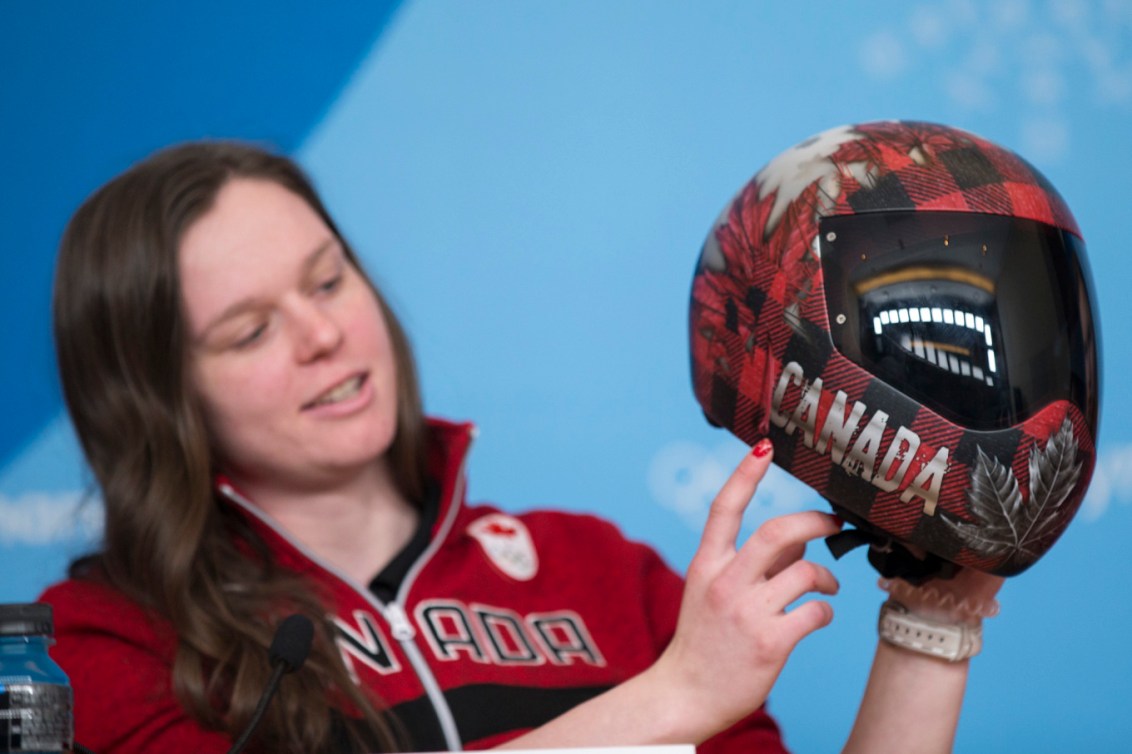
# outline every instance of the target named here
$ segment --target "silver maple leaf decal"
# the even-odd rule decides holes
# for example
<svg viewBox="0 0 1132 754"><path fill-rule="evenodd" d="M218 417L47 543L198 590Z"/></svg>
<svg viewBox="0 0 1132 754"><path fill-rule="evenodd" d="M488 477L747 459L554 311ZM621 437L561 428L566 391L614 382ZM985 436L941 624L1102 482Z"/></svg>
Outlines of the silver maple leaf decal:
<svg viewBox="0 0 1132 754"><path fill-rule="evenodd" d="M1047 441L1044 449L1032 448L1029 457L1030 499L1025 502L1012 470L979 449L968 492L969 510L976 522L945 520L972 551L983 557L1001 560L1006 564L1025 566L1035 561L1061 529L1059 525L1073 512L1062 507L1079 481L1082 463L1078 458L1078 447L1070 421L1067 417L1059 428Z"/></svg>

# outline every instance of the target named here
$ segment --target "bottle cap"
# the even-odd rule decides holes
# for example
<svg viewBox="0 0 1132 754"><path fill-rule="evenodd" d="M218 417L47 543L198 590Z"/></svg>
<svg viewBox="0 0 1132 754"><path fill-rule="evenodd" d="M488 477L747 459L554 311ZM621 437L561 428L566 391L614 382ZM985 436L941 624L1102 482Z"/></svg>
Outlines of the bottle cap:
<svg viewBox="0 0 1132 754"><path fill-rule="evenodd" d="M26 603L24 604L0 604L0 636L35 635L41 635L52 636L54 631L52 605L45 603Z"/></svg>

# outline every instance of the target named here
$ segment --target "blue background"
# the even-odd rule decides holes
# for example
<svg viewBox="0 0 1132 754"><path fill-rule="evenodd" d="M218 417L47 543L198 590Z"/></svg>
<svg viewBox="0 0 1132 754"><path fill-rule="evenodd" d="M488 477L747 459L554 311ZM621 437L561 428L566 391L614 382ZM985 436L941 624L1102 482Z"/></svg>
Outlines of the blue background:
<svg viewBox="0 0 1132 754"><path fill-rule="evenodd" d="M1123 570L1132 517L1132 401L1123 389L1130 358L1125 323L1132 262L1125 253L1132 131L1132 3L1017 0L833 3L803 0L791 3L501 0L336 3L320 11L310 3L199 3L0 4L0 176L0 300L6 340L0 374L0 601L30 600L98 537L98 509L62 408L50 347L49 303L56 242L70 211L97 185L161 144L202 136L250 137L289 152L311 171L332 211L401 316L416 345L429 411L480 424L470 477L472 499L490 499L511 510L550 506L605 514L683 570L693 553L708 501L746 449L704 422L689 388L685 327L691 273L702 238L728 198L769 158L811 134L842 123L889 118L930 119L966 128L1020 152L1043 170L1067 199L1086 235L1104 332L1105 389L1098 472L1084 508L1055 550L1002 591L1003 614L986 624L986 652L975 661L958 751L1126 751L1131 734L1132 657L1125 647L1132 619ZM868 668L881 593L860 553L836 563L817 547L810 555L832 566L842 583L833 625L802 643L791 659L769 702L796 752L835 751L849 730ZM784 474L774 474L753 502L749 528L775 514L823 503Z"/></svg>

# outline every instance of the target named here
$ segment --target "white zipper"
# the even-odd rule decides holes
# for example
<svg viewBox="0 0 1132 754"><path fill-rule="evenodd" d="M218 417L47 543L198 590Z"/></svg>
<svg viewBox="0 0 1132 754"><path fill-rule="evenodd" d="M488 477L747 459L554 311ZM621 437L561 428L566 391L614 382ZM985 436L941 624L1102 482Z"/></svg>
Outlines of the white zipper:
<svg viewBox="0 0 1132 754"><path fill-rule="evenodd" d="M433 708L442 731L448 751L463 751L462 743L452 712L434 675L426 660L414 640L416 633L401 605L395 602L386 604L383 613L390 624L392 634L397 640L417 676Z"/></svg>
<svg viewBox="0 0 1132 754"><path fill-rule="evenodd" d="M386 617L395 636L399 625L408 637L399 643L413 667L433 706L442 730L449 751L463 751L462 743L452 712L432 671L413 639L416 633L402 606L415 580L425 565L440 548L453 526L465 488L465 468L471 445L476 435L474 426L469 435L468 446L465 450L455 477L454 485L445 518L438 529L436 538L432 540L424 552L410 568L398 589L396 597L387 606L389 612Z"/></svg>
<svg viewBox="0 0 1132 754"><path fill-rule="evenodd" d="M404 642L411 641L415 638L416 632L402 606L396 602L390 602L385 605L384 615L390 626L393 638L400 642Z"/></svg>

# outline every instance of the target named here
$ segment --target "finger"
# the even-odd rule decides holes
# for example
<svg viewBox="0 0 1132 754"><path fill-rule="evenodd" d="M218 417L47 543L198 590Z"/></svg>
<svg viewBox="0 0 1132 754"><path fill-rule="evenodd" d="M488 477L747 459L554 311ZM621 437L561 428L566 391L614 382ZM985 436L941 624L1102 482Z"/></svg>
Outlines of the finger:
<svg viewBox="0 0 1132 754"><path fill-rule="evenodd" d="M710 557L717 557L734 551L744 512L771 462L773 455L771 442L765 438L758 442L744 458L718 493L711 506L697 555L703 554Z"/></svg>
<svg viewBox="0 0 1132 754"><path fill-rule="evenodd" d="M805 511L779 516L765 521L743 545L735 562L735 567L750 580L771 576L773 567L790 553L811 540L827 537L841 530L843 523L837 516L816 511Z"/></svg>
<svg viewBox="0 0 1132 754"><path fill-rule="evenodd" d="M784 641L791 642L790 646L795 645L808 635L830 624L833 618L833 609L828 603L820 600L815 600L802 603L789 612L778 622L777 627Z"/></svg>
<svg viewBox="0 0 1132 754"><path fill-rule="evenodd" d="M798 560L760 587L761 602L773 612L780 612L806 594L814 592L833 596L839 591L839 584L836 578L828 568L810 561Z"/></svg>
<svg viewBox="0 0 1132 754"><path fill-rule="evenodd" d="M779 658L784 661L803 638L829 624L833 618L833 609L828 603L820 600L815 600L802 603L787 613L778 617L769 625L764 624L764 629L751 636L756 654L769 658Z"/></svg>
<svg viewBox="0 0 1132 754"><path fill-rule="evenodd" d="M801 543L787 547L779 557L767 571L767 577L771 578L784 570L793 563L803 558L806 550L806 543Z"/></svg>

